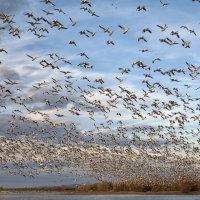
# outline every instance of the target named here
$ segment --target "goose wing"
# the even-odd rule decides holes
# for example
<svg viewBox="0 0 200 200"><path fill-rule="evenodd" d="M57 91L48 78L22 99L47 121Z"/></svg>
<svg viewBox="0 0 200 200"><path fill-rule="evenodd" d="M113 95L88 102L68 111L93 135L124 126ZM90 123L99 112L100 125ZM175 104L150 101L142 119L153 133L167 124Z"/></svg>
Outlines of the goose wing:
<svg viewBox="0 0 200 200"><path fill-rule="evenodd" d="M119 25L118 25L121 29L125 30L125 28L123 26Z"/></svg>

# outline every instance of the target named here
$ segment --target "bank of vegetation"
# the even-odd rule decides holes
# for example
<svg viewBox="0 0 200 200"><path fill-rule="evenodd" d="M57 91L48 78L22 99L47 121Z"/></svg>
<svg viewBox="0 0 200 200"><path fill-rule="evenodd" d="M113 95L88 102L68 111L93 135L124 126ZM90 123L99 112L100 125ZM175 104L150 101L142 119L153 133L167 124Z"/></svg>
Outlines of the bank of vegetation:
<svg viewBox="0 0 200 200"><path fill-rule="evenodd" d="M137 182L133 181L129 181L117 183L116 183L104 181L102 182L92 184L88 183L89 184L80 185L76 187L76 191L83 192L112 192L139 192L173 192L177 191L181 193L187 193L195 191L200 191L200 182L198 181L187 181L175 182L169 185L163 184L157 184L151 185L147 183L145 184L138 184Z"/></svg>
<svg viewBox="0 0 200 200"><path fill-rule="evenodd" d="M42 192L62 192L71 191L75 191L75 188L70 187L66 185L61 185L63 186L59 186L43 187L32 187L16 188L9 188L5 189L2 187L0 187L0 190L7 191L19 191L17 192L24 191L22 192L27 191L35 192L33 191Z"/></svg>

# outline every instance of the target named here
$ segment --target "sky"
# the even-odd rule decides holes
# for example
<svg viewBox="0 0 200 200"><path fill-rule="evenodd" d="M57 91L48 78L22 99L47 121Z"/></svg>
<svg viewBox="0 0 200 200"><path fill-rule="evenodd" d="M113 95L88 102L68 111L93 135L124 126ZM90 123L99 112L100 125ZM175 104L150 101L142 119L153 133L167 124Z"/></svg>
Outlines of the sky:
<svg viewBox="0 0 200 200"><path fill-rule="evenodd" d="M23 141L31 139L35 144L39 145L41 141L46 142L44 155L48 155L49 147L48 135L43 139L40 131L44 127L46 132L55 131L57 139L51 141L54 145L55 154L61 151L58 147L58 143L63 139L67 130L71 129L75 143L70 142L79 146L92 138L102 147L104 145L98 134L99 129L108 138L118 133L117 128L121 121L127 130L124 136L119 137L119 146L125 145L132 137L131 131L133 126L138 127L153 127L164 126L164 132L169 130L168 126L173 124L175 131L185 131L198 133L199 121L199 78L198 69L200 61L199 54L199 37L200 31L199 8L200 4L196 1L186 0L164 0L168 5L163 6L159 0L138 0L132 1L110 0L104 1L90 0L91 7L86 4L81 4L81 0L52 0L55 6L37 0L33 1L29 0L0 0L0 27L5 28L0 30L0 84L1 88L0 105L0 120L1 152L0 187L25 187L70 184L79 184L87 182L95 182L95 173L91 172L94 176L89 178L83 171L88 171L88 166L83 170L72 165L60 167L61 175L55 171L49 171L42 167L38 169L40 156L35 154L37 150L33 150L31 143L22 147ZM24 150L19 151L17 156L25 163L31 163L27 169L21 165L13 165L14 159L9 153L13 147L27 148L33 154L31 159ZM33 26L28 22L34 22L34 20L42 15L48 22L59 21L64 28L58 29L57 25L51 28L49 24L43 20L36 21L36 34L42 34L41 38L32 31ZM198 136L184 135L194 147L198 147ZM182 118L175 112L180 112L186 115L188 120L181 129L178 118ZM170 136L159 138L157 134L154 139L159 144L164 145ZM3 14L13 18L14 23L3 22ZM165 103L169 105L171 100L178 103L172 109L164 107ZM130 105L116 95L122 95L127 98L131 95ZM150 137L141 132L137 134L145 141ZM18 28L20 38L12 32L11 27ZM146 10L137 11L137 6L145 6ZM190 42L190 48L185 48L183 41ZM103 27L113 32L111 36L101 28ZM74 136L77 131L82 134L82 139ZM97 14L92 16L92 12L84 11L83 6ZM50 120L47 122L41 113L48 115ZM151 105L159 99L158 108ZM172 31L178 31L179 37L172 35ZM141 60L142 66L131 64ZM129 29L125 34L119 26ZM84 68L79 65L83 62L89 63ZM151 33L142 31L147 28L151 29ZM153 110L164 114L151 114ZM123 68L128 69L127 73L121 73ZM87 131L91 131L94 135L89 137ZM53 13L47 16L43 10ZM77 23L73 27L70 18ZM46 28L49 32L42 32L41 28ZM68 162L76 162L71 156ZM56 8L61 8L64 13L58 12ZM111 142L105 149L114 146ZM89 155L96 150L87 150ZM32 13L34 17L28 17L27 13ZM168 26L163 32L160 27ZM140 35L144 37L146 41L139 39ZM62 145L62 150L70 148ZM96 32L93 37L89 31ZM16 142L17 146L13 144L12 137ZM150 86L153 86L153 92L150 92ZM180 134L176 133L175 137L179 138ZM44 66L51 61L52 65ZM165 38L166 43L159 40ZM112 40L114 44L106 44ZM67 59L71 64L63 62ZM76 45L69 43L74 40ZM132 112L131 108L135 108L135 113ZM91 119L89 110L93 113ZM18 167L23 169L21 174ZM80 33L85 30L86 35ZM39 57L32 61L32 57ZM153 62L156 57L160 59ZM101 102L94 104L95 100ZM19 119L21 115L25 120ZM145 48L149 51L142 52ZM102 79L102 84L97 80ZM108 120L113 120L109 125ZM170 41L177 43L172 45ZM174 124L169 120L175 120ZM138 147L132 147L135 151ZM75 123L76 128L72 130ZM1 51L2 47L6 52ZM170 75L166 74L171 70ZM137 115L137 108L140 115ZM32 179L31 174L35 173ZM105 128L108 124L110 128ZM85 56L80 54L84 52ZM183 69L184 73L179 71ZM10 84L14 82L19 84ZM61 98L63 96L68 99Z"/></svg>

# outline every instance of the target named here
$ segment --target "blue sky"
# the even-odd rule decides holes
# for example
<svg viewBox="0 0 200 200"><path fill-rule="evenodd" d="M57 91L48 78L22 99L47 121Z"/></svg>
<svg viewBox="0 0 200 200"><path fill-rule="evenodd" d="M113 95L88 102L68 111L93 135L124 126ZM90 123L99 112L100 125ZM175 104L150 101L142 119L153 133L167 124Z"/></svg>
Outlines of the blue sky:
<svg viewBox="0 0 200 200"><path fill-rule="evenodd" d="M174 128L177 132L176 137L180 137L179 131L196 131L199 126L199 100L199 80L198 69L200 61L199 54L199 36L200 32L199 15L199 3L188 0L169 0L163 1L169 5L163 6L159 0L146 1L148 0L104 1L90 0L92 8L85 4L80 5L81 1L63 0L53 1L56 6L37 1L22 0L6 1L0 0L0 13L13 16L14 23L8 24L0 20L0 27L6 27L0 31L1 36L0 41L2 46L8 53L0 52L1 63L0 70L1 85L6 87L2 90L0 104L7 108L0 107L1 117L0 127L1 135L11 146L9 137L22 140L25 133L30 134L34 131L41 140L38 129L43 127L50 132L52 128L44 123L44 115L29 112L26 108L48 114L54 123L65 123L67 129L71 128L71 123L75 123L80 134L91 130L98 142L97 130L94 126L100 126L103 134L116 135L120 119L128 130L125 134L130 139L132 126L145 127L170 126L170 120L175 120ZM42 169L38 169L40 175L34 179L27 176L32 171L30 167L22 172L28 177L17 174L15 167L10 164L13 160L7 158L8 169L0 171L1 177L0 186L7 187L13 187L36 186L40 185L73 184L91 181L95 182L94 178L88 178L80 172L83 177L77 179L75 171L72 176L66 165L61 175L55 173L49 174ZM49 24L41 20L37 26L36 32L47 36L39 38L31 32L26 30L33 27L27 22L33 22L33 18L27 18L26 12L32 12L35 17L42 16L50 22L56 19L67 29L50 28ZM140 116L134 115L130 110L125 108L126 102L120 99L116 99L116 94L126 96L124 92L122 93L120 87L125 88L137 96L137 101L132 99L133 107L139 110L144 119ZM83 94L89 101L100 100L104 108L108 107L112 111L101 112L97 107L90 104L82 106L78 103L86 103ZM14 112L18 116L23 116L32 121L38 121L39 126L13 119L12 114L17 108L23 113ZM189 122L184 123L184 129L180 129L176 119L180 115L174 115L173 112L180 112L186 115ZM12 123L19 125L18 131L24 132L20 136L12 134L6 135ZM66 64L61 60L55 62L50 58L49 53L54 53L69 61L73 64ZM174 75L163 75L155 70L159 68L164 72L174 69L178 70L183 69L185 74L174 71ZM55 70L49 67L43 68L40 63L43 59L60 68ZM9 33L9 25L19 28L20 38ZM99 92L101 86L112 89L112 97ZM172 110L163 108L164 102L169 105L169 101L174 101L181 106L174 106ZM58 131L57 141L62 138L65 131L62 126L53 128ZM194 137L189 134L187 136L194 146L198 146L198 135ZM17 98L18 95L24 100L26 107L12 101L11 98ZM164 119L159 115L149 116L153 109L159 111L169 118ZM143 96L149 89L144 80L154 87L154 92L148 94L149 98ZM82 7L88 7L100 17L91 16L89 12L83 11ZM92 69L77 66L83 61L93 65ZM170 45L159 40L168 38L179 44ZM52 90L53 87L60 90L58 95L42 93ZM166 135L164 139L160 139L157 134L153 140L163 143L170 138ZM73 115L70 111L73 107L80 108L79 116ZM115 32L110 36L101 29L99 25ZM195 66L198 71L189 71L186 62ZM33 87L44 81L48 84L47 88L43 85L37 90ZM4 81L9 79L20 84L14 85L6 85ZM102 123L106 126L109 119L113 121L109 130L103 128ZM142 61L144 66L140 67L136 65L132 68L132 62ZM46 98L61 110L56 110L54 106L48 106L45 102ZM151 107L155 99L159 99L159 108ZM69 71L72 78L67 79L61 71ZM129 68L131 72L122 74L119 68ZM190 48L184 48L182 40L190 42ZM67 96L68 101L56 102L63 95ZM94 110L94 120L90 120L88 111ZM146 141L150 137L143 133L137 134ZM119 25L130 28L125 35ZM108 105L111 99L115 101L117 108ZM146 11L137 11L138 5L146 7ZM163 32L157 25L163 26L166 24L168 28ZM55 86L52 79L56 79L62 88ZM41 10L46 10L55 14L48 16ZM54 8L62 8L65 14L57 12ZM42 27L48 29L49 33L38 31ZM178 31L180 38L175 35L171 35L171 31ZM72 27L69 17L78 23ZM144 28L149 28L152 32L141 33ZM86 30L96 32L93 38ZM166 88L172 91L172 95L166 95ZM143 35L148 42L137 39ZM78 33L85 30L89 37ZM24 162L30 162L21 151L21 157L25 156ZM114 45L107 45L108 40L114 41ZM33 61L27 56L40 57ZM95 79L103 79L104 83L95 82ZM11 91L10 96L3 97L5 93L9 95L6 89ZM146 78L144 74L150 74L153 78ZM161 61L151 62L155 58L160 58ZM85 52L89 59L79 54ZM178 88L179 98L176 94L174 88ZM148 106L145 110L141 108L141 104ZM64 116L60 118L54 114L63 114ZM69 44L70 41L75 41L77 45ZM121 145L126 140L120 137ZM159 88L157 82L162 85L164 89ZM69 86L67 81L75 81ZM149 52L139 51L147 48ZM145 66L150 66L150 70L146 70ZM80 88L88 92L81 93ZM188 30L183 28L180 26L187 26ZM188 31L194 30L196 35ZM116 77L124 80L119 82ZM86 75L90 82L84 79ZM198 120L193 120L196 115ZM162 131L167 132L167 127ZM190 103L184 104L184 100ZM34 98L32 102L29 97ZM186 85L192 86L189 89ZM1 139L2 144L6 143ZM193 81L192 76L196 76ZM137 146L132 148L137 150ZM5 164L1 164L3 169ZM120 112L121 116L116 114ZM184 109L184 105L188 107Z"/></svg>

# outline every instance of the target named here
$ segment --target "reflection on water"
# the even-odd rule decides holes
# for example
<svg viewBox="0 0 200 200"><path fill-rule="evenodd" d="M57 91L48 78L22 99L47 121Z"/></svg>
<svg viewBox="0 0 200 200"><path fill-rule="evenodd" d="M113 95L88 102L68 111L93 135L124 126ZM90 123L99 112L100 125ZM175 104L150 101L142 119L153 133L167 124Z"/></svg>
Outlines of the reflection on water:
<svg viewBox="0 0 200 200"><path fill-rule="evenodd" d="M200 195L0 195L0 200L200 200Z"/></svg>

